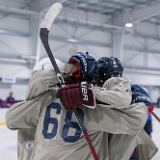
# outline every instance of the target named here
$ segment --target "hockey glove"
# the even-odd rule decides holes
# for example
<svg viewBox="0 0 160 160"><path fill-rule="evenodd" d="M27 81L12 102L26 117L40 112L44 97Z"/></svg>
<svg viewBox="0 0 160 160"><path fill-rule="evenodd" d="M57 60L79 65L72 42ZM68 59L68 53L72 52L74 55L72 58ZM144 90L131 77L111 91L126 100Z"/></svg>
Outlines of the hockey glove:
<svg viewBox="0 0 160 160"><path fill-rule="evenodd" d="M150 101L150 98L148 94L144 89L137 85L133 85L131 86L132 94L132 105L133 103L144 102L148 108L148 112L152 113L153 109L153 107Z"/></svg>
<svg viewBox="0 0 160 160"><path fill-rule="evenodd" d="M67 85L59 89L58 90L57 94L57 98L60 98L60 102L61 100L63 106L65 106L67 110L70 110L77 107L81 107L81 105L85 105L87 107L94 109L95 107L95 96L93 90L93 85L91 84L87 84L86 82L82 82L80 83L79 83Z"/></svg>
<svg viewBox="0 0 160 160"><path fill-rule="evenodd" d="M149 111L147 112L152 113L154 108L152 107L154 106L148 105L147 104L148 110Z"/></svg>
<svg viewBox="0 0 160 160"><path fill-rule="evenodd" d="M77 78L81 77L82 78L88 78L92 79L94 77L98 75L98 66L96 61L92 56L88 55L88 51L87 53L79 52L77 54L72 56L69 60L69 63L77 63L79 68L79 71L78 72L73 74L73 76L77 77Z"/></svg>

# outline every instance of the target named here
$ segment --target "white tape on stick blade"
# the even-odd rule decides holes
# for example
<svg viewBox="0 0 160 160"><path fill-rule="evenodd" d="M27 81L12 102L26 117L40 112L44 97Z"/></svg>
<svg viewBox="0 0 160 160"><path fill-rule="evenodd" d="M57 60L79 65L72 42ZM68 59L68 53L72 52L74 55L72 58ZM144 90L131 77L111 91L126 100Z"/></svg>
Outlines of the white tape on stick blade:
<svg viewBox="0 0 160 160"><path fill-rule="evenodd" d="M54 3L50 8L46 14L43 21L41 25L41 28L47 28L48 32L49 31L51 27L53 22L61 10L62 8L62 4L58 3Z"/></svg>

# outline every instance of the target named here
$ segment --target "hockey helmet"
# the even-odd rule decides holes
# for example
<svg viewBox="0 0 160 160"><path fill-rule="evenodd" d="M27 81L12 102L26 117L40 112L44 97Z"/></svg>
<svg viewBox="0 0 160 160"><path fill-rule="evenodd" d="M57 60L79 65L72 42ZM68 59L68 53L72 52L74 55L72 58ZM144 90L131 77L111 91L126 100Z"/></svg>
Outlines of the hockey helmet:
<svg viewBox="0 0 160 160"><path fill-rule="evenodd" d="M99 75L99 81L100 79L102 84L103 83L108 79L112 77L122 77L123 68L120 61L119 62L118 58L112 57L104 57L100 58L97 62L98 62L99 69L99 73L98 71Z"/></svg>

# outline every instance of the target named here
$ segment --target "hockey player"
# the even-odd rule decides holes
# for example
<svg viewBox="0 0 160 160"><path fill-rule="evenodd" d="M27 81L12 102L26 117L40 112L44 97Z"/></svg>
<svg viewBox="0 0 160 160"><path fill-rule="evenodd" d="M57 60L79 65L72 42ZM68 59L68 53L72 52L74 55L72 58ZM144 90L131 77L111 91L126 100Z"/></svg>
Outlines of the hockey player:
<svg viewBox="0 0 160 160"><path fill-rule="evenodd" d="M153 107L150 101L150 98L146 90L145 90L141 87L137 85L133 85L131 86L132 94L132 103L137 103L141 102L145 103L146 107L148 107L148 112L150 115L151 116L152 111L153 113ZM147 117L147 121L144 127L145 132L151 137L150 132L151 129L150 128L151 127L153 126L149 126L152 124L148 124L148 119ZM136 151L134 153L136 156ZM137 155L138 157L138 152ZM149 128L147 128L148 126Z"/></svg>
<svg viewBox="0 0 160 160"><path fill-rule="evenodd" d="M156 146L155 145L151 140L151 139L147 137L143 130L142 130L138 132L134 138L134 136L126 135L127 136L122 135L118 135L110 134L109 142L109 149L110 159L114 159L116 157L120 159L124 159L118 154L115 154L120 150L122 153L124 150L124 155L128 153L128 151L130 151L132 147L129 147L130 146L130 142L132 142L132 144L136 146L137 144L137 151L135 150L131 156L130 160L137 160L138 157L140 158L138 160L144 160L142 159L149 160L154 155L157 150ZM98 83L99 81L100 85L103 85L105 81L113 77L122 77L123 68L120 61L117 58L113 57L109 58L107 57L103 57L98 60L98 63L100 67L99 72L99 76ZM150 102L149 96L142 88L137 85L133 85L131 86L132 92L132 104L142 102L144 102L147 107L148 107L148 111L151 112L153 111L153 108ZM117 143L121 143L121 147L119 148L114 146L115 141L117 141ZM125 141L126 143L122 142ZM147 148L148 146L148 149L144 149ZM128 142L128 146L127 145ZM150 154L149 152L150 150Z"/></svg>
<svg viewBox="0 0 160 160"><path fill-rule="evenodd" d="M151 137L152 129L152 118L153 106L151 102L150 101L150 97L147 91L147 89L145 89L137 85L132 85L131 90L132 88L132 97L133 97L137 97L137 95L139 95L138 98L135 99L136 98L134 98L135 100L135 102L144 102L148 108L148 116L147 121L144 127L144 129L149 136Z"/></svg>
<svg viewBox="0 0 160 160"><path fill-rule="evenodd" d="M14 104L8 111L6 115L6 123L8 127L13 130L18 130L18 160L89 160L93 159L89 149L71 109L75 107L79 107L78 112L87 129L91 140L100 160L120 160L116 157L111 159L109 154L108 139L108 133L115 134L135 135L137 133L142 129L146 121L147 115L147 110L144 104L141 103L130 105L131 99L130 83L122 78L114 78L105 82L105 87L94 87L94 93L87 87L88 95L90 98L89 105L93 106L94 100L94 94L95 94L97 100L103 101L109 105L97 104L95 109L91 109L83 105L83 97L80 91L81 86L77 84L69 84L61 89L58 89L58 79L48 59L44 59L36 65L29 83L25 101ZM73 64L64 64L57 59L58 66L62 73L69 73L64 75L69 77L71 73L73 76L87 79L91 79L97 75L97 64L94 58L81 52L72 57L69 62ZM121 160L129 160L129 156L126 154ZM121 146L121 144L116 143L116 145Z"/></svg>

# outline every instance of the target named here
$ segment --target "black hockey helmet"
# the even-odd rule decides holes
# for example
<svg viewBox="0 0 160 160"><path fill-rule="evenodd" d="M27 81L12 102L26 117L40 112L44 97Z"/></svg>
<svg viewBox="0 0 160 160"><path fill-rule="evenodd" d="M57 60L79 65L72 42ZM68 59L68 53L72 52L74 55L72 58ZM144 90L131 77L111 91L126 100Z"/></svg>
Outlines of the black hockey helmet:
<svg viewBox="0 0 160 160"><path fill-rule="evenodd" d="M101 82L102 83L103 83L108 79L112 77L122 77L123 68L120 61L119 62L118 58L112 57L104 57L100 58L97 62L98 62L99 70L98 74L99 74L98 78Z"/></svg>

